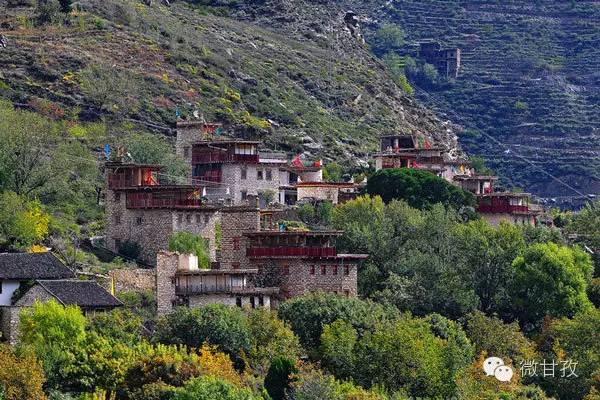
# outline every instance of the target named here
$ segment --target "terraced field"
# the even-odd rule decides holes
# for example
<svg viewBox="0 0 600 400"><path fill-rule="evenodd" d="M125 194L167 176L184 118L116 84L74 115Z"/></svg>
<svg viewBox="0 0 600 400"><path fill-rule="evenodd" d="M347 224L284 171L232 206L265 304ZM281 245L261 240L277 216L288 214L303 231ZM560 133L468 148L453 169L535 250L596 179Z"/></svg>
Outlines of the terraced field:
<svg viewBox="0 0 600 400"><path fill-rule="evenodd" d="M460 141L467 151L484 156L503 177L506 185L522 187L545 196L575 195L576 191L552 179L549 175L555 176L577 190L586 193L600 193L600 39L600 3L588 1L471 1L400 0L383 3L377 1L361 2L361 11L377 19L369 29L375 29L386 21L399 24L407 34L406 46L401 53L416 55L419 41L434 39L445 45L462 48L462 69L458 79L435 91L416 88L418 97L430 107L441 111L465 128Z"/></svg>

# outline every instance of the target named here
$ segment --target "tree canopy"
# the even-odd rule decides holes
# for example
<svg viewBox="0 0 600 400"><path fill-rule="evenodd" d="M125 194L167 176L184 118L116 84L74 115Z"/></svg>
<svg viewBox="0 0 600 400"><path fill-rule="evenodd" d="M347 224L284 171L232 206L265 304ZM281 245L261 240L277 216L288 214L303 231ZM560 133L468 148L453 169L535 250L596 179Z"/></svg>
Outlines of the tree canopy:
<svg viewBox="0 0 600 400"><path fill-rule="evenodd" d="M448 207L453 207L458 210L463 207L475 207L475 199L472 194L427 171L410 168L400 168L398 169L383 169L378 171L369 178L367 185L367 192L373 196L380 196L387 203L393 200L404 200L411 206L420 209L430 208L433 204L440 203Z"/></svg>

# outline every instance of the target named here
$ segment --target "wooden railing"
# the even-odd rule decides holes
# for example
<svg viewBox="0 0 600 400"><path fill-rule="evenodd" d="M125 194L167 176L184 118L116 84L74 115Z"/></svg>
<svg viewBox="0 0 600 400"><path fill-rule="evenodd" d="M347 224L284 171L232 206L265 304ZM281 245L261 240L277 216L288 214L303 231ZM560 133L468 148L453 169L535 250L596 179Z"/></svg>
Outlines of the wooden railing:
<svg viewBox="0 0 600 400"><path fill-rule="evenodd" d="M253 286L247 285L240 285L222 284L216 285L184 285L176 286L176 294L181 295L211 294L212 293L230 293L235 290L240 291L240 290L251 289L253 288Z"/></svg>
<svg viewBox="0 0 600 400"><path fill-rule="evenodd" d="M525 213L530 211L529 206L520 205L498 204L488 205L490 204L481 204L477 207L477 211L481 213L509 213L507 214L516 213Z"/></svg>
<svg viewBox="0 0 600 400"><path fill-rule="evenodd" d="M336 248L332 247L253 247L247 248L246 253L247 257L335 257L337 254Z"/></svg>
<svg viewBox="0 0 600 400"><path fill-rule="evenodd" d="M127 203L126 201L127 208L135 209L148 208L194 208L202 206L202 202L198 199L168 198L153 198L151 194L143 193L129 193L127 196Z"/></svg>
<svg viewBox="0 0 600 400"><path fill-rule="evenodd" d="M225 163L259 163L259 158L258 154L251 155L249 154L232 154L221 152L216 152L212 153L197 153L192 155L192 163L195 164Z"/></svg>

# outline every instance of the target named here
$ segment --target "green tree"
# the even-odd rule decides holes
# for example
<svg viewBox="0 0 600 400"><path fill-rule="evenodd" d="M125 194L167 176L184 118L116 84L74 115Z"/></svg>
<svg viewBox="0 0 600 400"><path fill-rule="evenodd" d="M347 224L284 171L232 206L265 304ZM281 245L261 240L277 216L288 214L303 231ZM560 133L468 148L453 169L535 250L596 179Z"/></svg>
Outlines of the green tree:
<svg viewBox="0 0 600 400"><path fill-rule="evenodd" d="M394 227L386 212L386 207L380 196L371 196L365 195L339 205L333 211L332 223L335 228L344 231L344 235L338 240L337 244L340 251L350 251L360 253L369 254L367 265L359 270L359 280L360 292L365 295L369 295L378 289L380 283L387 278L387 271L391 268L390 263L394 263L396 251L399 247L399 243L392 245L394 237Z"/></svg>
<svg viewBox="0 0 600 400"><path fill-rule="evenodd" d="M321 335L319 352L323 366L331 373L340 379L348 379L354 375L356 366L356 352L355 347L358 340L358 333L349 322L341 320L337 320L332 323L325 326Z"/></svg>
<svg viewBox="0 0 600 400"><path fill-rule="evenodd" d="M456 231L456 242L457 250L464 259L460 265L466 266L463 277L473 283L474 290L479 300L479 308L485 312L500 312L506 308L510 301L509 289L513 273L512 261L525 250L525 242L522 230L517 226L502 222L499 227L495 228L489 225L485 220L481 219L458 225Z"/></svg>
<svg viewBox="0 0 600 400"><path fill-rule="evenodd" d="M484 158L482 157L474 156L470 156L469 160L473 169L479 174L486 175L494 175L494 171L486 166L486 162Z"/></svg>
<svg viewBox="0 0 600 400"><path fill-rule="evenodd" d="M89 317L87 330L117 342L122 343L132 346L138 344L142 341L143 320L131 311L126 309L117 309L109 312L97 314Z"/></svg>
<svg viewBox="0 0 600 400"><path fill-rule="evenodd" d="M342 180L343 169L341 165L336 162L330 162L324 166L323 171L323 180L330 182L341 182Z"/></svg>
<svg viewBox="0 0 600 400"><path fill-rule="evenodd" d="M514 364L523 361L535 360L537 355L534 344L524 336L516 322L507 324L498 318L494 317L489 317L480 311L476 311L467 316L466 326L467 334L469 338L475 347L476 354L480 355L484 352L488 355L512 360Z"/></svg>
<svg viewBox="0 0 600 400"><path fill-rule="evenodd" d="M293 361L299 360L301 353L301 349L298 338L288 326L283 321L278 318L276 313L262 308L258 308L248 312L248 321L251 337L251 347L248 353L248 357L249 363L253 371L260 376L264 376L267 372L272 360L278 357L284 357Z"/></svg>
<svg viewBox="0 0 600 400"><path fill-rule="evenodd" d="M284 357L278 357L273 359L264 381L264 386L270 397L274 400L286 400L286 393L289 391L292 380L292 374L297 372L296 364L295 361Z"/></svg>
<svg viewBox="0 0 600 400"><path fill-rule="evenodd" d="M600 199L594 202L589 202L578 212L573 214L571 218L564 217L563 220L566 225L565 232L575 238L576 242L594 249L600 248ZM600 278L600 256L595 253L594 258L596 276Z"/></svg>
<svg viewBox="0 0 600 400"><path fill-rule="evenodd" d="M378 392L368 391L358 386L350 381L342 382L314 367L309 365L304 367L296 376L296 380L292 384L292 390L289 397L298 400L388 400L387 396ZM399 395L394 395L393 400L405 400L406 398Z"/></svg>
<svg viewBox="0 0 600 400"><path fill-rule="evenodd" d="M405 33L400 26L392 24L385 24L379 28L371 38L370 41L372 49L376 55L381 56L386 53L400 49L404 43Z"/></svg>
<svg viewBox="0 0 600 400"><path fill-rule="evenodd" d="M238 388L233 385L213 377L200 377L189 380L183 387L176 390L172 400L258 400L262 400L262 397L254 395L251 390Z"/></svg>
<svg viewBox="0 0 600 400"><path fill-rule="evenodd" d="M578 248L572 248L557 245L553 243L531 245L525 250L523 255L516 258L513 264L514 272L514 284L512 288L512 305L515 315L523 325L528 323L536 325L547 315L557 317L572 316L578 312L589 310L592 306L586 294L587 284L591 279L593 268L589 255Z"/></svg>
<svg viewBox="0 0 600 400"><path fill-rule="evenodd" d="M370 301L342 297L334 294L316 293L291 299L281 304L278 310L279 316L290 325L299 338L301 343L309 350L316 350L319 345L319 340L325 325L341 320L348 322L360 333L373 328L378 322L393 318L396 314L395 310L387 309L382 306Z"/></svg>
<svg viewBox="0 0 600 400"><path fill-rule="evenodd" d="M166 183L187 183L187 178L188 166L182 158L174 154L172 147L163 136L147 133L132 133L121 139L120 143L131 156L136 163L143 163L163 165L164 167L160 180Z"/></svg>
<svg viewBox="0 0 600 400"><path fill-rule="evenodd" d="M174 233L169 239L168 247L170 251L178 252L184 254L195 254L198 258L198 266L205 269L210 267L210 263L211 261L208 240L188 232L183 231Z"/></svg>
<svg viewBox="0 0 600 400"><path fill-rule="evenodd" d="M587 395L593 399L592 395L595 389L596 395L600 389L600 341L598 336L600 332L600 310L593 308L586 312L580 313L571 319L565 318L554 320L545 325L539 340L539 347L544 357L548 359L555 359L559 364L558 369L564 368L569 361L577 363L575 370L575 376L565 377L561 374L554 379L543 380L540 384L549 394L561 399L571 399L578 400L583 398ZM570 375L570 370L567 370L567 375Z"/></svg>
<svg viewBox="0 0 600 400"><path fill-rule="evenodd" d="M26 348L31 348L41 361L43 365L48 387L65 391L78 390L84 390L90 386L90 372L83 361L85 358L86 320L79 308L75 306L69 306L65 307L52 300L45 303L36 302L31 308L25 309L20 313L20 344Z"/></svg>
<svg viewBox="0 0 600 400"><path fill-rule="evenodd" d="M34 113L14 110L11 104L0 100L0 189L13 191L20 195L29 195L49 184L53 179L52 157L54 145L60 135L59 127L55 124L39 115Z"/></svg>
<svg viewBox="0 0 600 400"><path fill-rule="evenodd" d="M39 242L47 236L49 228L50 218L42 209L41 204L37 201L27 201L13 192L4 192L0 194L0 246L4 246L19 249L25 249Z"/></svg>
<svg viewBox="0 0 600 400"><path fill-rule="evenodd" d="M406 201L411 206L420 209L428 208L437 203L441 203L446 206L458 209L465 206L475 206L475 198L471 193L459 188L443 179L429 172L417 169L401 168L399 169L385 169L378 171L369 178L367 185L367 192L373 196L378 195L387 203L394 199Z"/></svg>
<svg viewBox="0 0 600 400"><path fill-rule="evenodd" d="M453 318L458 318L477 308L479 303L474 287L467 273L469 266L465 264L465 259L457 246L455 232L459 219L457 213L438 204L426 211L418 212L409 223L401 217L406 214L405 205L399 202L392 202L387 207L395 232L399 232L390 245L395 249L395 258L385 267L387 276L383 281L382 289L372 295L384 303L390 303L401 309L422 316L434 312Z"/></svg>
<svg viewBox="0 0 600 400"><path fill-rule="evenodd" d="M181 344L197 348L201 347L205 343L216 346L222 351L231 356L237 367L241 368L244 364L242 360L242 352L247 353L251 350L252 339L249 324L242 310L218 304L214 304L203 307L191 309L182 307L177 309L172 313L161 318L158 322L154 339L162 343L171 344Z"/></svg>
<svg viewBox="0 0 600 400"><path fill-rule="evenodd" d="M446 358L446 342L432 333L430 324L425 320L404 316L397 321L378 325L373 332L366 333L357 345L357 365L361 366L355 370L356 381L364 386L381 385L390 391L405 390L410 396L425 397L449 397L455 392L454 379L466 365L457 364L454 369L448 369L449 364Z"/></svg>

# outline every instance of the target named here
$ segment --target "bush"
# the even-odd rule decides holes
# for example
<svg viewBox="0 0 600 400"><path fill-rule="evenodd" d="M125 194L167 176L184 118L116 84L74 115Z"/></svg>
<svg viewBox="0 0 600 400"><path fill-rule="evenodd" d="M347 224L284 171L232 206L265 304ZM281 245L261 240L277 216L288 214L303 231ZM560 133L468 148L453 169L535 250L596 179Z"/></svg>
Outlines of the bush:
<svg viewBox="0 0 600 400"><path fill-rule="evenodd" d="M188 232L176 232L170 237L168 245L169 251L178 252L184 254L195 254L198 258L198 264L200 268L208 269L211 261L208 240Z"/></svg>
<svg viewBox="0 0 600 400"><path fill-rule="evenodd" d="M241 389L234 386L217 378L211 377L200 377L189 380L182 388L176 390L173 400L261 400L261 398L252 394L249 389Z"/></svg>

